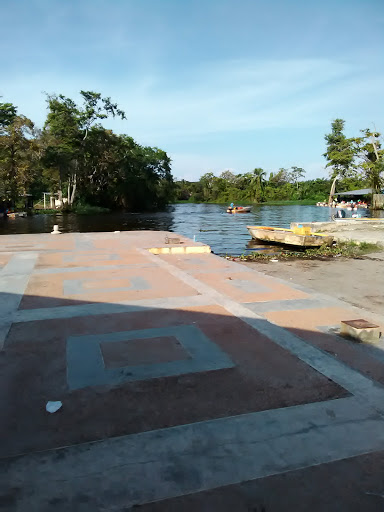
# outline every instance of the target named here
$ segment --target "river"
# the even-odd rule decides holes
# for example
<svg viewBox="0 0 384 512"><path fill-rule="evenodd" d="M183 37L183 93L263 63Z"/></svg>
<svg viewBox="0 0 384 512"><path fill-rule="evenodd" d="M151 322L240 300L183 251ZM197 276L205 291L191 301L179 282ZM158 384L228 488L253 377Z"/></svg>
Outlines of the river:
<svg viewBox="0 0 384 512"><path fill-rule="evenodd" d="M171 205L163 212L130 213L117 213L90 215L60 214L52 215L35 215L31 217L0 220L0 234L33 233L50 233L54 224L58 224L61 232L85 232L127 230L163 230L175 232L209 245L216 254L225 254L238 255L251 250L259 250L268 251L269 247L257 246L250 242L251 238L246 228L247 225L261 225L283 227L289 227L291 222L328 221L334 212L331 208L301 205L261 205L253 206L251 214L226 214L226 205L210 204L188 204ZM365 210L358 210L363 215L370 216L370 212Z"/></svg>

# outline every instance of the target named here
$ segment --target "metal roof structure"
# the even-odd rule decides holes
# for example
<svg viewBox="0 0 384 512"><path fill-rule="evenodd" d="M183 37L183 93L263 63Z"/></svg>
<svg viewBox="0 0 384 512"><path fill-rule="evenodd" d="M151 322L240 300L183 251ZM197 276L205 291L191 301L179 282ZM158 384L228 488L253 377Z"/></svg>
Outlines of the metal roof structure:
<svg viewBox="0 0 384 512"><path fill-rule="evenodd" d="M368 189L363 189L355 190L344 192L339 192L335 193L335 195L340 196L360 196L369 195L373 193L373 189L371 188L366 188Z"/></svg>

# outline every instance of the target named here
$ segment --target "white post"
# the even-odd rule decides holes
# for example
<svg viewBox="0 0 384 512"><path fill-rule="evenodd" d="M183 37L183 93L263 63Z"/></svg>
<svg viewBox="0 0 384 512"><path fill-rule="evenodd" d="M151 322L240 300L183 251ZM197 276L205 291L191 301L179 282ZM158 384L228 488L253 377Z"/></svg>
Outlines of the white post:
<svg viewBox="0 0 384 512"><path fill-rule="evenodd" d="M61 234L61 233L58 228L60 227L58 225L54 225L53 227L53 231L50 233L55 235L57 234Z"/></svg>
<svg viewBox="0 0 384 512"><path fill-rule="evenodd" d="M44 210L46 207L46 195L51 195L50 191L49 193L47 192L43 192L43 198ZM52 206L51 204L50 206Z"/></svg>

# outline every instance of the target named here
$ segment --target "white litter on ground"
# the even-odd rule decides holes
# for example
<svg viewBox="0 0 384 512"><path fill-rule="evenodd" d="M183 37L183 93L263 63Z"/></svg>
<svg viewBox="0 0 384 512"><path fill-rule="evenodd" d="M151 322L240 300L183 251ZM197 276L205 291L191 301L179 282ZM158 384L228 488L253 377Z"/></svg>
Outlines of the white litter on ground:
<svg viewBox="0 0 384 512"><path fill-rule="evenodd" d="M46 411L50 413L54 413L58 411L62 406L62 402L60 401L48 401L46 405Z"/></svg>

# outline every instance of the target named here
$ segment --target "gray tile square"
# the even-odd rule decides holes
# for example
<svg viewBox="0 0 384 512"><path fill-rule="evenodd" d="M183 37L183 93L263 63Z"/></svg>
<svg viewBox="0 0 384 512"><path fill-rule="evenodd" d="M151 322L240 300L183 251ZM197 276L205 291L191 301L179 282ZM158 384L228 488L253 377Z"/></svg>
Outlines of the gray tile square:
<svg viewBox="0 0 384 512"><path fill-rule="evenodd" d="M67 381L69 389L73 390L95 385L117 385L129 381L146 380L150 379L233 367L235 365L228 356L199 329L193 325L178 326L131 331L117 332L95 335L73 336L67 339ZM181 344L190 357L190 359L150 364L130 365L119 368L106 368L104 362L100 346L101 343L109 343L133 340L156 338L174 336Z"/></svg>

